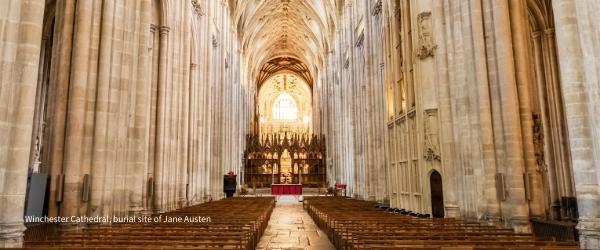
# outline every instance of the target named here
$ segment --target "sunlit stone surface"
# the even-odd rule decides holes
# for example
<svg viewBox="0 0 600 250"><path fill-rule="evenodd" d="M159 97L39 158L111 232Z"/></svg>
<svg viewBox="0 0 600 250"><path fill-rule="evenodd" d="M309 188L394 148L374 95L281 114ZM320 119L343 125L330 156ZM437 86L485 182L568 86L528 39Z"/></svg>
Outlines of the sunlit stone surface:
<svg viewBox="0 0 600 250"><path fill-rule="evenodd" d="M301 203L293 196L283 196L278 199L277 206L273 212L268 226L257 247L258 250L275 249L309 249L322 250L335 249L323 231L319 229L312 219L303 208Z"/></svg>
<svg viewBox="0 0 600 250"><path fill-rule="evenodd" d="M324 189L343 182L347 196L379 202L418 213L481 221L529 233L532 219L576 222L582 248L600 250L600 71L600 0L353 0L0 0L0 247L21 246L25 212L30 191L45 197L44 210L48 216L123 216L164 212L223 198L223 175L233 170L238 176L239 191L244 185L243 159L247 134L292 132L322 134L326 141ZM32 191L27 175L47 176L48 186ZM288 173L292 155L282 150L279 172ZM277 247L289 243L278 236L268 240ZM296 211L302 219L300 208L289 204L281 208Z"/></svg>

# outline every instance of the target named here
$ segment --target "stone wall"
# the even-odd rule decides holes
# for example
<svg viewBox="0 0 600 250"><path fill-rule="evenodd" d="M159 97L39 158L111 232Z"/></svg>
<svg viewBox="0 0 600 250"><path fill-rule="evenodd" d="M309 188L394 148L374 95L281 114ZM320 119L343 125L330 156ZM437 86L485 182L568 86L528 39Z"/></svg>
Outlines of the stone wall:
<svg viewBox="0 0 600 250"><path fill-rule="evenodd" d="M581 235L582 248L589 249L600 248L600 124L600 119L597 114L600 110L600 49L600 19L597 14L600 9L600 2L587 0L581 1L568 0L562 1L552 0L556 26L557 47L560 67L563 97L564 98L575 185L575 190L578 202L579 216L578 228Z"/></svg>
<svg viewBox="0 0 600 250"><path fill-rule="evenodd" d="M471 0L467 1L429 1L400 0L396 1L346 1L338 7L335 31L331 36L333 45L328 53L317 85L318 101L325 109L321 116L328 141L329 184L341 182L348 184L350 196L390 203L392 207L402 208L421 213L432 213L429 175L437 170L443 177L445 216L474 219L511 227L520 232L530 232L529 218L565 220L577 218L574 210L563 203L562 198L577 198L582 246L593 249L598 243L598 205L599 189L598 118L594 115L598 109L598 18L592 14L600 5L594 1L552 1L548 0L500 1ZM388 188L379 190L384 182Z"/></svg>
<svg viewBox="0 0 600 250"><path fill-rule="evenodd" d="M49 215L134 215L166 211L222 197L222 175L230 170L240 174L245 134L257 129L255 103L261 66L273 58L291 57L305 64L312 79L313 132L327 135L327 176L330 187L337 183L347 184L347 196L383 202L419 213L432 213L430 175L438 171L442 177L445 216L478 220L512 227L521 233L530 231L529 218L560 220L576 219L573 209L561 203L563 198L577 198L582 247L600 248L600 117L600 62L599 2L594 0L378 0L295 2L228 1L220 0L56 1L4 0L0 5L0 202L0 246L20 246L28 172L41 172L50 175Z"/></svg>
<svg viewBox="0 0 600 250"><path fill-rule="evenodd" d="M22 219L28 171L34 171L29 161L31 147L35 105L42 98L47 98L47 108L42 122L44 127L42 148L33 151L43 154L40 171L48 173L50 178L49 216L125 216L167 211L222 197L222 175L229 171L240 172L244 138L250 127L252 89L241 71L243 67L235 30L231 23L227 3L220 1L98 1L59 1L48 1L45 14L41 1L10 1L2 9L2 44L0 52L3 56L0 93L2 97L2 140L0 154L1 169L0 246L18 246L24 229ZM51 57L48 71L42 70L40 79L47 79L47 92L36 94L40 54ZM47 35L52 37L51 53L39 52L47 41L42 42L42 27L49 27ZM64 190L58 195L59 176L64 176Z"/></svg>
<svg viewBox="0 0 600 250"><path fill-rule="evenodd" d="M0 247L15 247L21 244L22 233L24 229L22 218L25 200L26 183L34 109L41 36L42 32L43 12L44 7L41 1L16 0L3 2L3 5L10 4L11 8L1 8L0 27L0 75L0 197Z"/></svg>

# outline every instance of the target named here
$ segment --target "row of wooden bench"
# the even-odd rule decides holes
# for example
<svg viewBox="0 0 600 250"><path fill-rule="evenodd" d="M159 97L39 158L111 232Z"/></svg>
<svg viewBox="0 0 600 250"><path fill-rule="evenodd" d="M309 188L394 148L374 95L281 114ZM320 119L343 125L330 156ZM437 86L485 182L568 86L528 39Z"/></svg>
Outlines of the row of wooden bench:
<svg viewBox="0 0 600 250"><path fill-rule="evenodd" d="M23 248L48 249L254 249L266 227L275 204L274 197L263 197L255 198L235 197L184 208L166 213L152 215L152 218L159 218L163 221L144 223L127 223L93 224L76 231L66 231L56 230L43 239L34 241L26 241ZM203 222L176 222L166 221L167 216L169 219L178 218L208 218Z"/></svg>
<svg viewBox="0 0 600 250"><path fill-rule="evenodd" d="M537 239L531 234L519 234L510 229L455 219L437 219L406 215L379 208L375 202L362 201L340 197L306 197L304 201L304 208L314 220L318 226L326 232L334 245L339 249L491 249L578 249L578 242L560 242L553 239Z"/></svg>

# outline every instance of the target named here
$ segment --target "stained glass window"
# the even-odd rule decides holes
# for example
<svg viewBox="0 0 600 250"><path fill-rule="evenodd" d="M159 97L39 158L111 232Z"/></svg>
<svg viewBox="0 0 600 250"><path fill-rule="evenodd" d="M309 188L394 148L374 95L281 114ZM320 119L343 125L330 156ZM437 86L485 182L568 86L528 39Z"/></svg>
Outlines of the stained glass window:
<svg viewBox="0 0 600 250"><path fill-rule="evenodd" d="M274 119L279 120L297 120L298 110L295 101L292 96L290 96L287 92L283 92L278 96L273 105L272 110L272 115Z"/></svg>

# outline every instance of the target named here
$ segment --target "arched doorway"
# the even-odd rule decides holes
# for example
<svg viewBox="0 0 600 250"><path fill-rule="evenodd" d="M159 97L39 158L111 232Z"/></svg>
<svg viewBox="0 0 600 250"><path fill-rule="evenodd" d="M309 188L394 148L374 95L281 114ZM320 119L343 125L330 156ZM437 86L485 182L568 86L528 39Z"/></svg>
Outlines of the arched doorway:
<svg viewBox="0 0 600 250"><path fill-rule="evenodd" d="M430 177L431 202L432 206L432 216L435 218L444 218L444 208L443 193L442 178L439 172L434 170L431 174Z"/></svg>

